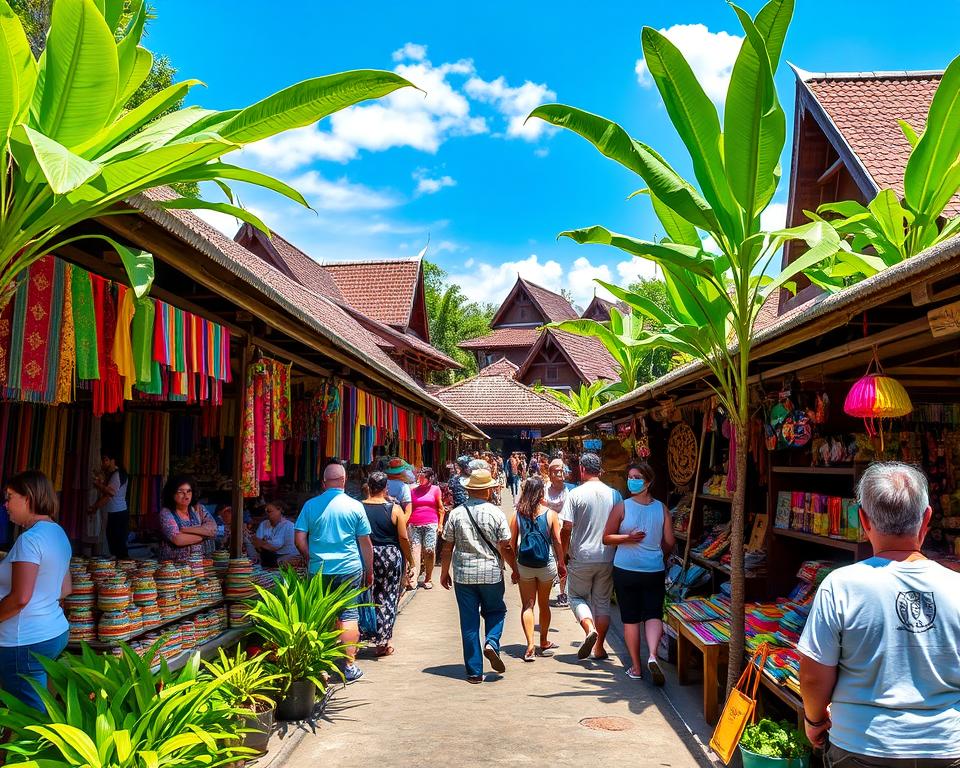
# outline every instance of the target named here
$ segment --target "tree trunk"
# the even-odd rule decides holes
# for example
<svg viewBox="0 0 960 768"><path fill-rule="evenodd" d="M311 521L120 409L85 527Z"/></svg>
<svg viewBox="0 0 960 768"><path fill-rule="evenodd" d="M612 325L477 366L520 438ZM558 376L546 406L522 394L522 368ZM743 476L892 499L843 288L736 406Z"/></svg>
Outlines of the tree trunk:
<svg viewBox="0 0 960 768"><path fill-rule="evenodd" d="M731 616L729 654L726 689L727 695L738 679L741 671L745 646L744 613L745 580L744 567L744 531L748 452L747 433L747 420L734 419L734 430L736 437L736 464L735 468L736 486L732 503L730 541L731 563Z"/></svg>

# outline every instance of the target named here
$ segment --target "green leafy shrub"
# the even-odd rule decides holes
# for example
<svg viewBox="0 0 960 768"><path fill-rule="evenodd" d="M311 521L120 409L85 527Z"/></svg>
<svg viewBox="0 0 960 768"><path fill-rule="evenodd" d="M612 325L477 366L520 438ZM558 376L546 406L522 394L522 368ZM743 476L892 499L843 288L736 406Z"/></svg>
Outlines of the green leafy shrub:
<svg viewBox="0 0 960 768"><path fill-rule="evenodd" d="M344 644L340 642L341 630L335 626L340 613L357 599L364 591L345 583L335 588L325 585L319 573L305 580L301 579L292 568L284 567L278 576L274 587L268 590L258 586L259 600L253 601L247 615L252 624L253 631L264 640L263 648L274 655L278 667L286 676L286 683L301 680L311 680L321 692L326 689L325 677L332 672L343 677L336 663L346 656Z"/></svg>
<svg viewBox="0 0 960 768"><path fill-rule="evenodd" d="M242 648L238 646L232 656L226 654L222 648L218 648L218 659L204 663L204 668L215 677L225 679L219 695L231 706L262 713L275 705L280 690L286 687L286 675L278 672L276 666L268 661L266 653L250 657Z"/></svg>
<svg viewBox="0 0 960 768"><path fill-rule="evenodd" d="M201 671L198 653L178 673L171 672L163 659L158 659L160 640L142 657L124 644L119 657L96 654L85 646L79 656L67 655L57 660L42 660L49 677L49 689L33 684L47 709L44 714L0 690L0 727L10 729L10 740L1 747L7 751L6 764L36 768L56 768L81 765L96 768L158 768L198 766L209 768L236 762L255 754L240 745L235 719L243 712L231 706L221 694L237 672L236 668L215 676Z"/></svg>
<svg viewBox="0 0 960 768"><path fill-rule="evenodd" d="M749 752L768 757L792 759L802 757L810 752L810 746L804 734L792 726L786 721L777 722L764 718L757 723L747 726L740 741L740 745Z"/></svg>

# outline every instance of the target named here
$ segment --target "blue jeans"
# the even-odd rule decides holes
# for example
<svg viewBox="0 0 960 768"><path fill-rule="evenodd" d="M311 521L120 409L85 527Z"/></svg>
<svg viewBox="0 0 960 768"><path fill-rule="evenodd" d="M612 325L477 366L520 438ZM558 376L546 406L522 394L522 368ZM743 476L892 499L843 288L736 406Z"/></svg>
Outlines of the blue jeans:
<svg viewBox="0 0 960 768"><path fill-rule="evenodd" d="M34 680L43 688L47 683L47 674L36 655L55 660L66 647L69 636L69 630L57 637L36 643L17 647L0 647L0 684L2 688L24 703L42 712L46 711L43 702L28 680Z"/></svg>
<svg viewBox="0 0 960 768"><path fill-rule="evenodd" d="M504 600L505 585L502 581L492 584L469 584L453 583L459 611L464 661L467 676L477 676L483 674L483 658L480 637L480 618L483 617L485 630L485 642L499 652L500 642L506 615L506 608Z"/></svg>
<svg viewBox="0 0 960 768"><path fill-rule="evenodd" d="M508 483L512 493L515 497L519 494L520 482L520 475L511 475L508 479Z"/></svg>

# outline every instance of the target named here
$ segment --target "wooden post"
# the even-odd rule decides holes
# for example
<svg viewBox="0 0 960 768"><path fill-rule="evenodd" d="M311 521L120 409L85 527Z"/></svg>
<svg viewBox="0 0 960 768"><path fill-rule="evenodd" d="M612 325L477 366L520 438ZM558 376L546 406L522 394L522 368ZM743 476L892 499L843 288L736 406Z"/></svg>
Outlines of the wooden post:
<svg viewBox="0 0 960 768"><path fill-rule="evenodd" d="M237 389L238 397L238 406L236 410L233 465L232 490L232 500L233 518L229 544L230 558L237 558L244 554L243 547L243 532L244 528L243 515L243 494L241 484L243 461L243 438L244 411L246 400L246 369L248 365L249 355L248 339L245 335L240 337L242 342L241 354L240 358L241 362Z"/></svg>

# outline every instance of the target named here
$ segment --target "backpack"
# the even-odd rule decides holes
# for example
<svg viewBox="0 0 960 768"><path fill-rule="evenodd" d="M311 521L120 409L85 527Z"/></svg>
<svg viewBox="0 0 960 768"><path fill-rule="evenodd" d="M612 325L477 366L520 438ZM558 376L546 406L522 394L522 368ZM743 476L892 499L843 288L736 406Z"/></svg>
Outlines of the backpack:
<svg viewBox="0 0 960 768"><path fill-rule="evenodd" d="M536 521L531 520L519 514L517 518L520 529L520 540L517 559L520 565L530 568L543 568L549 566L550 552L550 543L544 535ZM546 514L541 516L546 520Z"/></svg>

